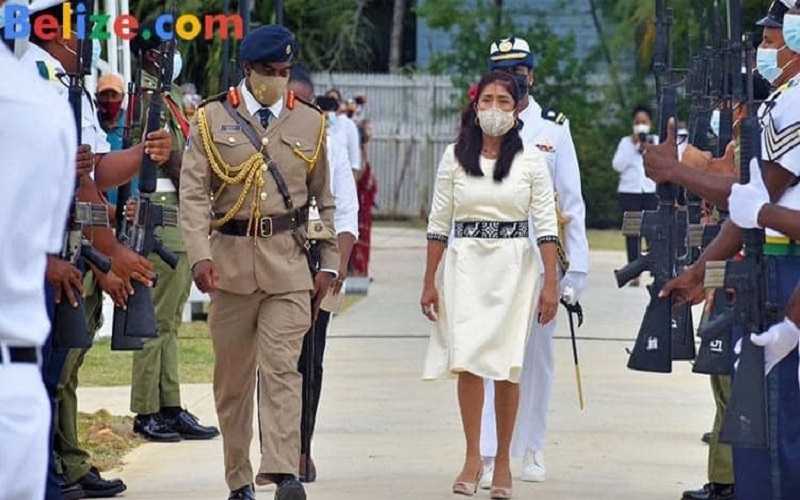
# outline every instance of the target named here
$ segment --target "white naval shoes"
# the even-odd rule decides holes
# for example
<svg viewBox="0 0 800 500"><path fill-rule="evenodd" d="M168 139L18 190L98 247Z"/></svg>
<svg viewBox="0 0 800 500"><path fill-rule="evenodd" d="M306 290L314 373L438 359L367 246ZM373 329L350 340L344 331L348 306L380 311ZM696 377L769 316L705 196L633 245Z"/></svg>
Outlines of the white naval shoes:
<svg viewBox="0 0 800 500"><path fill-rule="evenodd" d="M535 450L527 449L523 461L523 470L521 480L527 482L545 482L546 475L546 471L543 453L541 450L533 451Z"/></svg>
<svg viewBox="0 0 800 500"><path fill-rule="evenodd" d="M490 490L492 485L494 470L494 457L484 457L483 462L483 472L479 483L479 487L484 490Z"/></svg>

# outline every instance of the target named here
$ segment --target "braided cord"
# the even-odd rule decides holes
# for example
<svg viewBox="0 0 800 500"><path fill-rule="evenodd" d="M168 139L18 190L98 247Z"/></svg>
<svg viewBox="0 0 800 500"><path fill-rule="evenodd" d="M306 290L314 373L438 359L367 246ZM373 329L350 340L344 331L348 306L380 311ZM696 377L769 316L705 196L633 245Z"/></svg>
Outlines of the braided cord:
<svg viewBox="0 0 800 500"><path fill-rule="evenodd" d="M226 213L223 217L212 221L212 228L218 228L233 219L243 206L247 197L253 190L254 184L256 188L252 200L250 218L257 220L261 218L260 204L258 198L255 194L262 189L265 184L262 167L264 163L263 157L258 151L238 166L234 167L225 162L218 149L213 146L204 107L197 110L197 123L205 152L212 170L222 183L221 187L213 196L217 200L227 186L245 183L243 189L234 205Z"/></svg>
<svg viewBox="0 0 800 500"><path fill-rule="evenodd" d="M319 156L321 149L322 144L326 134L326 121L325 116L322 116L321 127L317 145L316 150L313 156L309 158L296 147L293 150L294 154L309 164L309 172L312 172L316 166Z"/></svg>

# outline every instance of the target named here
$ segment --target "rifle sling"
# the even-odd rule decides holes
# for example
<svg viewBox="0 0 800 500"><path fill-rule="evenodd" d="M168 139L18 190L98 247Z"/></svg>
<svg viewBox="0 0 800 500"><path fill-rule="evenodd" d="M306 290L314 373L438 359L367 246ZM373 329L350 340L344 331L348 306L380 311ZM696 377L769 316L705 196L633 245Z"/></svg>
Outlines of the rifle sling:
<svg viewBox="0 0 800 500"><path fill-rule="evenodd" d="M253 146L263 157L269 171L273 177L280 193L283 198L286 208L290 211L295 209L286 183L276 164L262 144L261 140L251 124L246 121L233 107L226 99L222 104L225 109L241 128L242 132L247 136Z"/></svg>

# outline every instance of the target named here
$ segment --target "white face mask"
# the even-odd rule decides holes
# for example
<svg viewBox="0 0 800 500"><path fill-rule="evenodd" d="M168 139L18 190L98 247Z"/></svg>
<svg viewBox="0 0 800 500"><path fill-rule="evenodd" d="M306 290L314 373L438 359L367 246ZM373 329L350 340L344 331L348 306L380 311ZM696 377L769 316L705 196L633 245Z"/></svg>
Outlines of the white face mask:
<svg viewBox="0 0 800 500"><path fill-rule="evenodd" d="M492 108L485 110L478 110L477 115L480 127L486 135L494 137L499 137L504 135L515 126L516 119L513 111L504 111L497 108Z"/></svg>
<svg viewBox="0 0 800 500"><path fill-rule="evenodd" d="M101 54L102 50L101 46L100 41L96 39L92 39L92 70L97 69L101 60Z"/></svg>
<svg viewBox="0 0 800 500"><path fill-rule="evenodd" d="M786 44L792 52L800 53L800 14L791 14L787 13L784 18L783 27L783 33Z"/></svg>
<svg viewBox="0 0 800 500"><path fill-rule="evenodd" d="M633 131L635 135L645 134L645 135L650 133L650 125L646 124L639 124L633 126Z"/></svg>
<svg viewBox="0 0 800 500"><path fill-rule="evenodd" d="M712 113L710 121L710 126L711 130L715 136L719 137L720 121L720 111L716 108Z"/></svg>

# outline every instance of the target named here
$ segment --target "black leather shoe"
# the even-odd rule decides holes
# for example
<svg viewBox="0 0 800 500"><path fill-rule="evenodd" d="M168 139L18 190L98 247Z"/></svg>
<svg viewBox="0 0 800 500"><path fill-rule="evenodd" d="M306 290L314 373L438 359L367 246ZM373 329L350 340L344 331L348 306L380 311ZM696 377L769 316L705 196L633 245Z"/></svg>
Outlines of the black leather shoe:
<svg viewBox="0 0 800 500"><path fill-rule="evenodd" d="M317 473L315 465L313 458L309 457L307 459L306 455L301 454L299 472L300 470L299 481L303 483L311 483L315 482L317 477Z"/></svg>
<svg viewBox="0 0 800 500"><path fill-rule="evenodd" d="M277 487L274 498L274 500L306 500L306 493L301 483L293 476L287 476L277 481L276 480Z"/></svg>
<svg viewBox="0 0 800 500"><path fill-rule="evenodd" d="M76 482L84 489L86 498L108 498L113 497L123 492L127 489L126 485L119 479L107 480L101 477L98 470L93 466L89 472Z"/></svg>
<svg viewBox="0 0 800 500"><path fill-rule="evenodd" d="M86 494L80 484L76 483L69 483L67 479L63 474L56 477L61 492L62 500L78 500L86 498Z"/></svg>
<svg viewBox="0 0 800 500"><path fill-rule="evenodd" d="M710 444L712 436L712 433L710 432L706 432L708 433L704 433L701 439L702 442L706 444Z"/></svg>
<svg viewBox="0 0 800 500"><path fill-rule="evenodd" d="M682 500L735 500L734 485L730 484L706 483L701 490L692 490L683 492Z"/></svg>
<svg viewBox="0 0 800 500"><path fill-rule="evenodd" d="M161 419L184 439L191 440L207 440L218 436L220 433L216 427L200 425L196 417L186 410L182 410L176 417L168 417L162 414Z"/></svg>
<svg viewBox="0 0 800 500"><path fill-rule="evenodd" d="M249 484L230 493L228 500L255 500L255 491L253 485Z"/></svg>
<svg viewBox="0 0 800 500"><path fill-rule="evenodd" d="M134 420L133 427L134 432L141 435L150 441L161 442L176 442L181 441L181 435L177 432L163 420L159 414L152 414L148 415L137 415Z"/></svg>

